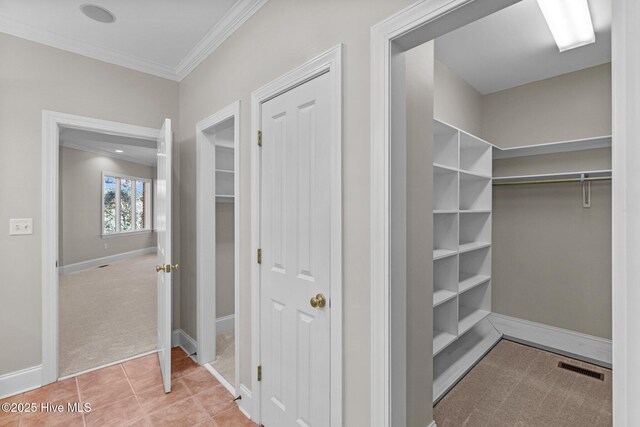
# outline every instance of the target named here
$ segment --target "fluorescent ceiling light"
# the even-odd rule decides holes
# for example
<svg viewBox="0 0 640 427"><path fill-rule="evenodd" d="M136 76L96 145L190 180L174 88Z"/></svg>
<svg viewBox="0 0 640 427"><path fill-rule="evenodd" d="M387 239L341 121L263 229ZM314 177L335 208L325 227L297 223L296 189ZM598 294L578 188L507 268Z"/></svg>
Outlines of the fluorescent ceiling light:
<svg viewBox="0 0 640 427"><path fill-rule="evenodd" d="M595 42L595 36L588 5L587 0L537 0L539 6L542 12L560 51L561 52L569 50Z"/></svg>
<svg viewBox="0 0 640 427"><path fill-rule="evenodd" d="M123 150L117 149L114 151L117 153L123 153Z"/></svg>

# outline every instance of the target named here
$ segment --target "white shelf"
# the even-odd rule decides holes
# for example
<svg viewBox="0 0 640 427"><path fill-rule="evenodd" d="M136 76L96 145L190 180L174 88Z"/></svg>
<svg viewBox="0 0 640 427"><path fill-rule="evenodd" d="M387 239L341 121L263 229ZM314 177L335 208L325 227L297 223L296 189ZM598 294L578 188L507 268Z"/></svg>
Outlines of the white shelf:
<svg viewBox="0 0 640 427"><path fill-rule="evenodd" d="M223 203L234 203L235 199L235 196L231 195L223 195L215 194L216 202Z"/></svg>
<svg viewBox="0 0 640 427"><path fill-rule="evenodd" d="M460 183L459 206L459 210L490 210L491 208L492 197L491 178L483 177L464 173L460 173Z"/></svg>
<svg viewBox="0 0 640 427"><path fill-rule="evenodd" d="M493 159L503 159L517 157L558 153L611 147L612 136L601 136L592 138L555 142L545 144L524 146L511 148L501 149L494 146L493 153Z"/></svg>
<svg viewBox="0 0 640 427"><path fill-rule="evenodd" d="M463 293L489 280L490 280L490 276L486 275L478 274L472 274L461 272L459 276L459 287L458 289L459 293Z"/></svg>
<svg viewBox="0 0 640 427"><path fill-rule="evenodd" d="M490 312L485 310L477 309L471 309L464 307L460 307L460 311L461 317L459 323L459 334L462 335L490 314Z"/></svg>
<svg viewBox="0 0 640 427"><path fill-rule="evenodd" d="M433 260L436 260L451 256L457 254L457 251L453 250L441 249L434 249L433 254Z"/></svg>
<svg viewBox="0 0 640 427"><path fill-rule="evenodd" d="M457 210L435 210L433 211L434 215L445 214L454 214L458 212Z"/></svg>
<svg viewBox="0 0 640 427"><path fill-rule="evenodd" d="M433 162L454 168L458 167L458 130L434 119L433 124L433 151L432 149Z"/></svg>
<svg viewBox="0 0 640 427"><path fill-rule="evenodd" d="M471 242L469 243L464 243L459 245L459 249L458 251L460 254L473 251L480 249L486 248L491 246L491 242Z"/></svg>
<svg viewBox="0 0 640 427"><path fill-rule="evenodd" d="M433 355L436 355L452 342L456 340L457 336L447 332L440 332L433 337Z"/></svg>
<svg viewBox="0 0 640 427"><path fill-rule="evenodd" d="M440 290L438 290L434 291L433 296L433 307L436 307L445 302L455 297L458 293L444 289Z"/></svg>
<svg viewBox="0 0 640 427"><path fill-rule="evenodd" d="M591 171L569 172L564 172L544 174L519 175L517 176L506 176L494 177L493 181L497 183L507 181L514 182L536 180L559 179L563 179L580 178L582 174L588 175L590 177L608 177L612 175L612 170L595 170Z"/></svg>
<svg viewBox="0 0 640 427"><path fill-rule="evenodd" d="M219 169L215 169L216 173L224 173L233 174L234 172L233 170Z"/></svg>
<svg viewBox="0 0 640 427"><path fill-rule="evenodd" d="M492 169L492 145L476 137L465 132L460 132L460 147L459 170L490 177Z"/></svg>

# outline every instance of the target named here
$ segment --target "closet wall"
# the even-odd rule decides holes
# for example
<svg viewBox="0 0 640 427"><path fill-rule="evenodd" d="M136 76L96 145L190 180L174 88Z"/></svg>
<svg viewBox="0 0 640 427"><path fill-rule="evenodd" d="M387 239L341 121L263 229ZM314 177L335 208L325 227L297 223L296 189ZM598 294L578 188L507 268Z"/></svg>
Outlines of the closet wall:
<svg viewBox="0 0 640 427"><path fill-rule="evenodd" d="M493 187L493 205L492 310L498 313L605 338L611 338L611 183L593 183L592 188L592 208L582 208L582 187L578 184L558 184L539 186ZM611 134L611 80L610 63L482 96L445 66L436 62L434 107L435 117L473 133L479 116L481 124L479 136L503 148L606 135ZM498 160L494 161L494 176L503 176L605 169L611 169L610 149L595 149L586 151Z"/></svg>

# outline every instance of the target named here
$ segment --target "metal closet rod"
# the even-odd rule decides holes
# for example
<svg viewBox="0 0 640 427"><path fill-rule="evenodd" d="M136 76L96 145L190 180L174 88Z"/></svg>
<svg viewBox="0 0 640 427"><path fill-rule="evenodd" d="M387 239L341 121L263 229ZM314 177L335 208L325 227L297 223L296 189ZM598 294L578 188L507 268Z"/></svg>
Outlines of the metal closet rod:
<svg viewBox="0 0 640 427"><path fill-rule="evenodd" d="M556 179L541 180L519 181L515 181L493 182L493 186L501 186L524 185L542 184L557 183L569 183L576 182L580 183L598 181L608 181L612 179L612 177L607 177L578 178Z"/></svg>

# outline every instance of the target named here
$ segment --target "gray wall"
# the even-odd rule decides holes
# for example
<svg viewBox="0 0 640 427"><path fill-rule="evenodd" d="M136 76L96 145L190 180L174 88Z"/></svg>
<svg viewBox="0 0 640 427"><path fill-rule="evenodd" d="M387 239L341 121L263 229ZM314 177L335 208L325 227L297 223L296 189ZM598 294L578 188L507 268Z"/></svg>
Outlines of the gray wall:
<svg viewBox="0 0 640 427"><path fill-rule="evenodd" d="M456 127L463 129L472 134L479 136L482 134L482 105L483 97L476 89L439 61L435 61L434 72L434 117Z"/></svg>
<svg viewBox="0 0 640 427"><path fill-rule="evenodd" d="M182 160L181 190L183 210L182 235L182 270L181 325L191 336L196 336L195 298L196 290L195 240L196 235L195 152L195 123L237 100L241 101L240 181L242 214L240 218L241 230L240 325L242 354L239 367L242 384L249 387L251 375L250 304L250 267L255 258L250 249L250 147L250 93L339 43L344 43L343 162L343 207L344 359L344 425L349 426L369 426L370 366L370 237L370 178L369 102L370 48L370 27L410 4L414 0L353 0L347 1L271 0L180 83L180 145Z"/></svg>
<svg viewBox="0 0 640 427"><path fill-rule="evenodd" d="M5 232L0 233L0 269L3 273L0 283L0 327L0 342L7 351L0 351L0 375L41 364L41 255L42 251L41 228L41 153L42 135L41 126L43 109L159 128L165 117L177 119L178 84L173 82L0 33L0 51L3 59L0 63L0 181L3 199L0 205L0 224L6 226L11 218L34 218L34 234L27 236L10 236ZM175 196L176 211L180 201ZM179 221L178 210L174 225Z"/></svg>
<svg viewBox="0 0 640 427"><path fill-rule="evenodd" d="M487 140L503 148L607 135L611 134L612 105L611 100L611 63L590 68L482 96L482 137Z"/></svg>
<svg viewBox="0 0 640 427"><path fill-rule="evenodd" d="M134 177L155 179L155 168L93 153L60 146L60 197L59 264L63 266L89 260L156 246L156 236L152 231L143 234L125 235L103 239L101 235L102 229L101 212L102 172L112 172Z"/></svg>
<svg viewBox="0 0 640 427"><path fill-rule="evenodd" d="M234 287L235 275L234 212L234 203L216 203L216 309L216 317L218 318L234 314L235 308L235 291Z"/></svg>

